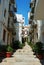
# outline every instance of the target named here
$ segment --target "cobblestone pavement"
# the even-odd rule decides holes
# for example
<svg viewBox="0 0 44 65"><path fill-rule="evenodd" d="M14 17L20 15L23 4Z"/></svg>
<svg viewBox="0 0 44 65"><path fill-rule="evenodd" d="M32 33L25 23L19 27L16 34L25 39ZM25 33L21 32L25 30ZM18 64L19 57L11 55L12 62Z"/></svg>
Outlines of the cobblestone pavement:
<svg viewBox="0 0 44 65"><path fill-rule="evenodd" d="M34 56L31 48L26 42L26 44L23 49L19 49L13 54L11 58L5 58L0 64L1 65L43 65L39 62L41 61L37 58L36 58L35 54Z"/></svg>

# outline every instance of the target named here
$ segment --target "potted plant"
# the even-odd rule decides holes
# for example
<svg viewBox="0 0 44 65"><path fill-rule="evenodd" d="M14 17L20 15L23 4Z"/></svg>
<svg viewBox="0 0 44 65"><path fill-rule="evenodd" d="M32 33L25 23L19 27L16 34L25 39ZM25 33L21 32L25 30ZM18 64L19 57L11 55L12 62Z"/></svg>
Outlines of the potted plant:
<svg viewBox="0 0 44 65"><path fill-rule="evenodd" d="M33 49L36 55L39 59L42 59L43 58L42 49L42 43L41 42L37 42L34 46L34 48Z"/></svg>
<svg viewBox="0 0 44 65"><path fill-rule="evenodd" d="M11 57L13 50L13 48L9 45L8 44L6 51L6 57L9 57L7 58Z"/></svg>

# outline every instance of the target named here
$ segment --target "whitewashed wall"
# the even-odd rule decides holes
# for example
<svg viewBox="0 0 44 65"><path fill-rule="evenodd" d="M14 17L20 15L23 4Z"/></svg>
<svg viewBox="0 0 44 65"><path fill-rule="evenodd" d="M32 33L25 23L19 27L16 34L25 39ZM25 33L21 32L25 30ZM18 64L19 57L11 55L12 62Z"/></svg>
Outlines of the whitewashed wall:
<svg viewBox="0 0 44 65"><path fill-rule="evenodd" d="M17 22L16 24L15 22L15 26L16 34L14 40L20 40L18 41L22 42L22 35L21 37L22 30L22 24Z"/></svg>
<svg viewBox="0 0 44 65"><path fill-rule="evenodd" d="M37 21L38 25L38 40L42 42L43 44L44 42L44 33L43 35L44 29L44 20L39 20Z"/></svg>
<svg viewBox="0 0 44 65"><path fill-rule="evenodd" d="M7 32L6 35L6 40L4 44L3 40L3 30L4 28L2 23L4 23L7 27L8 19L8 14L9 4L9 0L1 0L0 7L0 44L5 45L7 44ZM6 17L4 17L4 11L6 8Z"/></svg>

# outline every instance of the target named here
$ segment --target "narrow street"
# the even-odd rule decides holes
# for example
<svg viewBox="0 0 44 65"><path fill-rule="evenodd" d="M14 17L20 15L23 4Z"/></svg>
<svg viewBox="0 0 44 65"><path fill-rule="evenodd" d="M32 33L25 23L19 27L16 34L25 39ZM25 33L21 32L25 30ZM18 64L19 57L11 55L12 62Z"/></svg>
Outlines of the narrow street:
<svg viewBox="0 0 44 65"><path fill-rule="evenodd" d="M36 58L35 54L34 56L31 48L27 43L26 41L25 44L25 45L23 49L19 49L13 54L11 58L7 58L3 59L2 63L0 63L0 65L43 65L39 62L41 61L37 58Z"/></svg>

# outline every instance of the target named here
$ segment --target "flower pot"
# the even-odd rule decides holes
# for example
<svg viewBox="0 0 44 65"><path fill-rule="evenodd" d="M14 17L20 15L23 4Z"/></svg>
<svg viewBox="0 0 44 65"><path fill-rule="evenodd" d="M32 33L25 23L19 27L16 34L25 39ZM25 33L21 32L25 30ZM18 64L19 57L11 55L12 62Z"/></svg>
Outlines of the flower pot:
<svg viewBox="0 0 44 65"><path fill-rule="evenodd" d="M7 58L11 57L12 53L10 52L6 52L6 56Z"/></svg>
<svg viewBox="0 0 44 65"><path fill-rule="evenodd" d="M36 58L43 59L43 55L41 54L37 54L36 56L38 57Z"/></svg>

